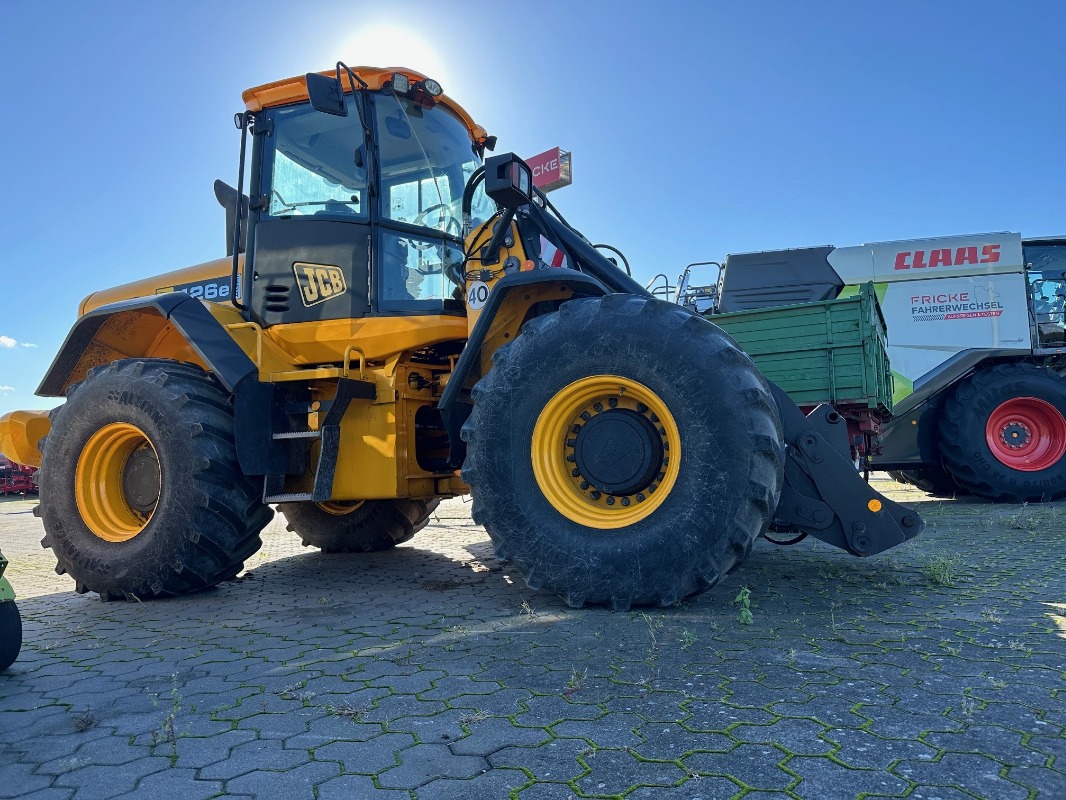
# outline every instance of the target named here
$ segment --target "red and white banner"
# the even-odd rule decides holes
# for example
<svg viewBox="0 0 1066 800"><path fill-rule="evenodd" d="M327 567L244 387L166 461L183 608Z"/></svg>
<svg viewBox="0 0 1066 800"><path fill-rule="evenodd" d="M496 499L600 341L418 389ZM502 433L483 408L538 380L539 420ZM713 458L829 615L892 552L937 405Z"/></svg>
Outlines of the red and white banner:
<svg viewBox="0 0 1066 800"><path fill-rule="evenodd" d="M540 239L540 259L543 264L550 268L560 268L569 266L565 254L545 237L541 234Z"/></svg>

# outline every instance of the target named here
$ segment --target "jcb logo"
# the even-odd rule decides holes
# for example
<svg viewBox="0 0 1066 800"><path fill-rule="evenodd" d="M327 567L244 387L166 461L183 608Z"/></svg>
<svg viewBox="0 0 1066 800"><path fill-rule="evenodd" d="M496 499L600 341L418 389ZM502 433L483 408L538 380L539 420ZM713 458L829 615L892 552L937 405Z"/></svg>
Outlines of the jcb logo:
<svg viewBox="0 0 1066 800"><path fill-rule="evenodd" d="M292 265L300 289L302 302L307 307L315 305L344 294L347 290L344 275L341 269L335 266L312 264L297 262Z"/></svg>

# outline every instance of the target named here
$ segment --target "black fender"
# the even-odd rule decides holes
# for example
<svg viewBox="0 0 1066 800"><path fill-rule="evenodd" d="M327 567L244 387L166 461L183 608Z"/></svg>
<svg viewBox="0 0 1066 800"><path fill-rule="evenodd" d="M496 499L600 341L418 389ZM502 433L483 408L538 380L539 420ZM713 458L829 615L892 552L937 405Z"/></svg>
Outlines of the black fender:
<svg viewBox="0 0 1066 800"><path fill-rule="evenodd" d="M574 270L559 268L555 269L540 269L506 275L495 284L448 381L438 405L450 444L450 465L454 468L461 466L465 453L465 446L458 433L472 410L468 381L477 377L482 346L500 310L511 292L538 284L551 284L564 285L573 289L574 297L602 296L610 292L599 279Z"/></svg>
<svg viewBox="0 0 1066 800"><path fill-rule="evenodd" d="M60 397L71 382L83 379L89 368L99 365L90 350L97 336L109 321L119 320L125 315L154 314L173 325L228 391L233 392L242 379L258 373L255 365L200 300L183 293L175 292L121 301L101 306L80 317L71 330L46 373L35 394L45 397ZM128 357L136 357L137 353L129 353Z"/></svg>

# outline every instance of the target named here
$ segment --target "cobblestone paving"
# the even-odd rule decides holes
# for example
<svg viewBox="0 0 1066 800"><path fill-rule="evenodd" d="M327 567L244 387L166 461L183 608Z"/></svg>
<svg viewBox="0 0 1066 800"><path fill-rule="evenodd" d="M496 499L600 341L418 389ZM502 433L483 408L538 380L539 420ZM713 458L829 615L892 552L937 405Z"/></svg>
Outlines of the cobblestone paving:
<svg viewBox="0 0 1066 800"><path fill-rule="evenodd" d="M901 797L920 798L1066 798L1066 521L1062 506L993 506L960 501L934 502L883 481L895 497L917 502L930 527L922 538L865 562L809 540L789 549L759 543L749 561L723 585L674 609L613 613L601 609L571 610L553 596L528 590L516 574L493 558L486 536L458 500L441 505L438 521L391 554L331 557L303 549L276 519L243 576L215 590L172 601L106 604L74 593L70 578L55 575L29 500L0 501L0 536L27 630L22 657L0 680L0 798L61 799L242 797L565 800L570 797L668 799ZM743 586L751 588L752 625L741 624L734 598Z"/></svg>

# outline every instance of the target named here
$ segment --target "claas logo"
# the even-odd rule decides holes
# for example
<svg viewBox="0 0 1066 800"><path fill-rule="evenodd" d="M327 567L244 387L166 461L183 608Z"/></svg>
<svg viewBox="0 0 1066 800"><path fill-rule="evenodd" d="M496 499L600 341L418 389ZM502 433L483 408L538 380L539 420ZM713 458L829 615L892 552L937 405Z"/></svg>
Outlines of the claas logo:
<svg viewBox="0 0 1066 800"><path fill-rule="evenodd" d="M340 268L335 266L295 262L293 268L300 289L301 299L304 305L309 307L329 300L344 294L347 290L344 274Z"/></svg>

